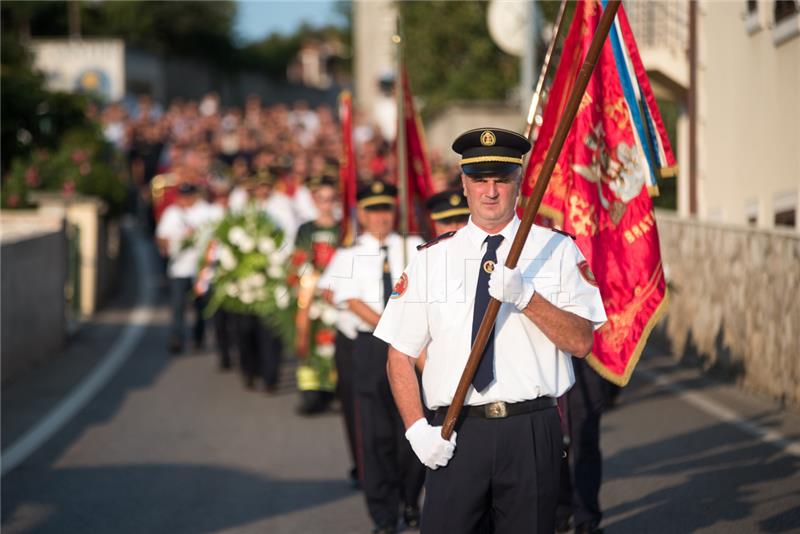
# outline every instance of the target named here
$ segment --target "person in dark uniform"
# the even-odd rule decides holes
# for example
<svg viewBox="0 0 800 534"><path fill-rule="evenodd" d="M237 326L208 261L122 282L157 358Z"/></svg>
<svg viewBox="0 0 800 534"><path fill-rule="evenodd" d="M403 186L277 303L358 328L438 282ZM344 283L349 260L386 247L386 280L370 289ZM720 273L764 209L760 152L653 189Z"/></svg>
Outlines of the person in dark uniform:
<svg viewBox="0 0 800 534"><path fill-rule="evenodd" d="M194 285L195 294L203 300L203 309L207 306L211 292L211 284L218 259L218 244L211 234L215 228L224 218L228 211L228 201L230 186L227 180L221 179L216 179L209 182L209 191L213 198L208 208L209 223L206 229L204 252L201 262L202 266ZM233 342L235 319L234 314L220 307L214 311L212 319L214 328L218 359L218 364L220 371L227 371L231 369L233 364L231 352Z"/></svg>
<svg viewBox="0 0 800 534"><path fill-rule="evenodd" d="M360 488L360 481L363 470L359 468L358 437L360 433L359 424L356 417L356 403L354 387L354 372L353 355L360 319L347 308L346 304L340 303L337 307L335 349L334 358L337 376L336 395L340 402L348 448L352 462L348 474L353 488ZM331 261L318 281L318 287L323 288L323 293L329 302L334 303L337 283L351 276L351 247L342 247L337 249Z"/></svg>
<svg viewBox="0 0 800 534"><path fill-rule="evenodd" d="M298 309L295 322L297 327L295 349L300 362L296 374L301 400L298 410L301 415L311 415L325 412L333 399L336 386L336 376L334 360L336 309L325 300L322 290L318 285L318 279L334 255L339 238L339 226L333 212L336 199L336 180L330 176L324 175L308 180L317 216L315 220L306 222L299 227L296 238L293 264L307 266L297 275L299 279L298 296Z"/></svg>
<svg viewBox="0 0 800 534"><path fill-rule="evenodd" d="M272 326L268 325L263 317L253 314L236 314L237 345L239 349L240 367L246 388L254 389L258 375L262 378L265 392L271 394L277 390L283 347L282 339ZM251 208L263 210L287 235L291 232L292 239L297 228L287 228L287 217L282 217L284 206L278 201L274 201L271 196L274 179L268 172L260 172L252 180L253 193L251 201ZM290 224L292 219L288 218Z"/></svg>
<svg viewBox="0 0 800 534"><path fill-rule="evenodd" d="M432 195L426 202L427 207L434 224L435 235L440 236L449 232L454 232L464 227L468 223L470 213L466 197L461 189L449 189ZM416 360L416 366L419 372L423 371L426 359L426 351L422 352ZM430 420L433 413L425 409L425 417Z"/></svg>
<svg viewBox="0 0 800 534"><path fill-rule="evenodd" d="M402 421L393 401L386 373L387 344L371 334L393 290L393 282L400 278L404 262L413 257L421 240L415 237L403 238L394 232L397 189L393 185L374 182L357 191L357 204L360 225L365 231L350 250L352 275L344 278L338 283L334 296L336 301L343 303L360 319L354 351L354 386L361 425L362 435L359 451L362 457L363 479L362 483L369 511L375 526L375 532L391 533L396 531L400 509L402 506L407 523L416 523L419 517L418 504L424 478L424 471L404 437Z"/></svg>
<svg viewBox="0 0 800 534"><path fill-rule="evenodd" d="M449 189L435 194L428 198L426 204L430 213L430 216L434 223L436 236L452 231L456 231L466 225L470 215L468 203L462 189Z"/></svg>
<svg viewBox="0 0 800 534"><path fill-rule="evenodd" d="M462 184L471 214L467 226L427 243L404 272L373 334L390 345L387 369L392 391L406 430L406 437L420 460L428 467L421 529L423 533L476 532L551 534L555 529L562 436L555 400L573 385L572 356L583 357L591 350L594 330L607 320L599 292L580 268L585 260L571 239L548 229L533 226L526 240L516 269L503 266L520 225L515 213L524 157L531 144L517 133L496 128L483 128L463 133L452 146L461 156ZM441 427L491 297L501 302L498 317L469 390L454 433L448 441L441 436ZM428 352L421 385L425 405L436 412L433 425L424 418L414 360L426 346Z"/></svg>
<svg viewBox="0 0 800 534"><path fill-rule="evenodd" d="M568 532L574 523L576 534L602 534L603 530L598 527L603 517L599 502L599 496L602 480L602 456L600 448L600 424L602 413L614 394L619 388L604 379L583 360L574 359L575 385L559 402L566 432L565 447L566 455L562 461L561 474L561 482L557 515L557 532Z"/></svg>

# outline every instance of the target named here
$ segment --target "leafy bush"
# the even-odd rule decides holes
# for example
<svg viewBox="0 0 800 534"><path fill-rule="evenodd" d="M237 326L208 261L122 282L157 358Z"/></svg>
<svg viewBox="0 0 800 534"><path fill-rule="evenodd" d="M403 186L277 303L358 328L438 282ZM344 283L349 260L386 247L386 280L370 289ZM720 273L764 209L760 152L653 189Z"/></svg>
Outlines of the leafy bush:
<svg viewBox="0 0 800 534"><path fill-rule="evenodd" d="M96 196L106 202L112 215L117 215L122 209L126 193L122 163L118 156L102 138L98 130L92 126L82 126L65 131L57 149L53 151L46 148L36 148L29 155L16 157L12 162L10 171L5 177L1 204L5 208L24 208L30 206L29 191L59 191L67 198L75 194Z"/></svg>

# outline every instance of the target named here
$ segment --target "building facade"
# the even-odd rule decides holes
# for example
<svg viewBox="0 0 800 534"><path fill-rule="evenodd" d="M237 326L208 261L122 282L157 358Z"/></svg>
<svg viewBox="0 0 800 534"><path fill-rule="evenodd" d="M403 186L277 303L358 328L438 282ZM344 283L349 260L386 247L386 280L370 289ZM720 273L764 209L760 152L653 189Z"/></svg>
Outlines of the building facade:
<svg viewBox="0 0 800 534"><path fill-rule="evenodd" d="M736 224L748 224L762 228L791 227L798 231L797 211L800 204L800 4L796 0L782 1L717 2L706 0L697 5L697 182L698 216L705 220Z"/></svg>

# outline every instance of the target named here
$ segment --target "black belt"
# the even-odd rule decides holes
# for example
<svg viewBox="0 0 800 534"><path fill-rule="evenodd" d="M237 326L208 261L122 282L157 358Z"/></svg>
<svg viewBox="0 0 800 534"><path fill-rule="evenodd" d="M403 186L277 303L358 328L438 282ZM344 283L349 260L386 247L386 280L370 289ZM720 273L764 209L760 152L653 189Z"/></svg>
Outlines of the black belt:
<svg viewBox="0 0 800 534"><path fill-rule="evenodd" d="M555 397L541 397L531 400L514 403L508 403L499 401L477 406L465 406L461 414L470 417L480 417L492 419L501 418L528 413L554 407L558 404ZM447 411L448 407L441 407L436 410L438 415L445 415Z"/></svg>

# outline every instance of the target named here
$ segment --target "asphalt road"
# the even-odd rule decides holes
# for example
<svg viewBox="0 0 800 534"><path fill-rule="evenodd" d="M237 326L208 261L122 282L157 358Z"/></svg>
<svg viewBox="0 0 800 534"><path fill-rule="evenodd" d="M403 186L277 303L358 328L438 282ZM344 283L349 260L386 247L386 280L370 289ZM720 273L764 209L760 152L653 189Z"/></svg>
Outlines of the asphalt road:
<svg viewBox="0 0 800 534"><path fill-rule="evenodd" d="M219 373L211 350L171 357L165 350L168 314L162 298L129 358L94 398L41 447L2 478L2 529L4 533L200 533L204 532L279 533L367 533L371 529L362 495L350 487L345 474L349 468L341 420L337 412L309 419L297 416L291 365L285 366L281 386L275 395L243 390L237 373ZM762 532L800 532L800 415L726 385L703 378L697 371L677 366L653 347L649 347L630 386L623 391L618 406L604 417L602 442L605 456L605 481L602 496L607 533ZM3 392L3 451L49 406L36 391L47 391L54 403L59 392L66 394L77 378L63 359ZM125 326L125 310L122 304L108 312L101 335L85 329L83 352L73 360L87 372L113 343L113 334Z"/></svg>

